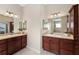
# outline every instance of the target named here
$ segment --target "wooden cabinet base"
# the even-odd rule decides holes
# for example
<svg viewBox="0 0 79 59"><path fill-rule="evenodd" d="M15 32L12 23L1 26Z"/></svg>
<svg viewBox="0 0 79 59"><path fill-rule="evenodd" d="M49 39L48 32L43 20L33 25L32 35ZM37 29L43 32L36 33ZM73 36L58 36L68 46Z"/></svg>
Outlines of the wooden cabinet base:
<svg viewBox="0 0 79 59"><path fill-rule="evenodd" d="M3 40L0 40L0 55L11 55L15 53L25 47L26 47L27 43L27 36L25 34L24 36L20 36L16 37Z"/></svg>
<svg viewBox="0 0 79 59"><path fill-rule="evenodd" d="M9 55L13 54L18 51L25 47L26 47L27 40L27 36L25 35L23 36L21 36L13 38L8 41L8 53Z"/></svg>
<svg viewBox="0 0 79 59"><path fill-rule="evenodd" d="M43 36L43 49L47 51L49 51L56 54L57 55L73 55L74 53L74 41L72 40L65 39L59 38L49 37Z"/></svg>
<svg viewBox="0 0 79 59"><path fill-rule="evenodd" d="M48 37L43 37L43 49L49 51L50 51L50 46L49 48L50 44L49 46L50 42L50 38Z"/></svg>

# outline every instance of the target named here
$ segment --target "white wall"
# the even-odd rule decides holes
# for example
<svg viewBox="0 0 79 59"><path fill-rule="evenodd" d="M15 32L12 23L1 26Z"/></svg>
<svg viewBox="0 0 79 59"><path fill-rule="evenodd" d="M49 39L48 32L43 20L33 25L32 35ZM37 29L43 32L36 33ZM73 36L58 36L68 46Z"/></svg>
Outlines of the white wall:
<svg viewBox="0 0 79 59"><path fill-rule="evenodd" d="M18 31L19 23L18 23L21 19L22 21L22 7L16 4L0 4L0 11L6 12L7 11L13 12L14 13L18 15L18 18L16 19L14 19L14 31L17 32Z"/></svg>
<svg viewBox="0 0 79 59"><path fill-rule="evenodd" d="M61 13L68 13L69 10L73 4L47 4L45 5L46 17L47 17L54 13L60 12Z"/></svg>
<svg viewBox="0 0 79 59"><path fill-rule="evenodd" d="M44 16L43 15L43 11L42 7L43 9L42 5L31 5L33 4L26 6L25 5L24 10L23 19L26 20L27 20L27 30L28 34L27 32L28 36L27 34L28 38L27 36L28 42L27 40L28 47L29 47L33 50L39 53L40 53L41 47L41 39L42 41L41 34L41 24L42 26L41 22Z"/></svg>

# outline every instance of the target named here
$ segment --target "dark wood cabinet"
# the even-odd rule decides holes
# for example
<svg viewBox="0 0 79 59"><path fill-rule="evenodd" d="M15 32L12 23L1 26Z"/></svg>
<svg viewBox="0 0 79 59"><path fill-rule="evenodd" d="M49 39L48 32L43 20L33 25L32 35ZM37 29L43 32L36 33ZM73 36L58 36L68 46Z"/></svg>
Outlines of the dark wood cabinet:
<svg viewBox="0 0 79 59"><path fill-rule="evenodd" d="M49 51L50 51L50 39L52 38L48 37L43 37L43 49Z"/></svg>
<svg viewBox="0 0 79 59"><path fill-rule="evenodd" d="M75 41L75 55L79 55L79 40L77 41Z"/></svg>
<svg viewBox="0 0 79 59"><path fill-rule="evenodd" d="M5 40L1 40L0 43L0 55L7 55L7 41Z"/></svg>
<svg viewBox="0 0 79 59"><path fill-rule="evenodd" d="M26 47L27 43L27 36L25 35L26 36L22 36L22 48Z"/></svg>
<svg viewBox="0 0 79 59"><path fill-rule="evenodd" d="M44 36L43 37L43 49L54 53L57 54L59 54L59 40L55 38Z"/></svg>
<svg viewBox="0 0 79 59"><path fill-rule="evenodd" d="M60 42L60 54L63 55L73 55L74 53L74 40L65 39L61 39Z"/></svg>
<svg viewBox="0 0 79 59"><path fill-rule="evenodd" d="M17 37L16 39L15 46L16 44L15 48L16 46L16 51L19 51L20 50L22 46L21 47L22 43L21 39L22 41L21 37Z"/></svg>
<svg viewBox="0 0 79 59"><path fill-rule="evenodd" d="M9 55L14 53L25 47L27 42L27 36L25 34L24 36L20 36L8 39L8 53Z"/></svg>
<svg viewBox="0 0 79 59"><path fill-rule="evenodd" d="M66 39L62 39L58 38L59 40L59 54L64 55L62 54L67 55L75 55L73 54L78 55L79 55L79 4L75 4L77 5L73 5L71 9L69 10L69 14L71 14L67 17L69 17L67 22L69 23L68 33L69 31L72 35L73 33L74 38L73 39L75 40L71 40L64 38ZM57 42L53 43L53 39L52 41L51 39L50 42L52 42L52 43L47 44L51 46L48 47L51 49L48 49L53 51L51 52L55 52L57 50L54 50L54 47L57 48L55 45L57 45L55 43ZM45 39L43 40L44 42L45 40ZM44 46L43 49L45 48ZM46 40L47 40L48 39L46 39ZM46 45L46 44L45 43L45 45Z"/></svg>
<svg viewBox="0 0 79 59"><path fill-rule="evenodd" d="M58 54L63 55L73 55L74 53L74 40L67 39L63 38L59 38L51 37L43 36L43 49L49 51L58 55Z"/></svg>
<svg viewBox="0 0 79 59"><path fill-rule="evenodd" d="M8 53L9 55L14 53L16 48L15 47L15 43L16 39L15 38L12 38L8 39Z"/></svg>
<svg viewBox="0 0 79 59"><path fill-rule="evenodd" d="M16 37L8 39L8 54L12 54L21 49L21 37L19 36L20 37Z"/></svg>
<svg viewBox="0 0 79 59"><path fill-rule="evenodd" d="M27 36L25 35L21 36L5 39L3 40L0 40L0 55L11 55L25 47L26 47L27 43Z"/></svg>
<svg viewBox="0 0 79 59"><path fill-rule="evenodd" d="M71 16L70 15L71 19L70 20L74 19L73 20L74 26L74 54L79 55L79 4L75 4L77 5L73 5L69 12Z"/></svg>
<svg viewBox="0 0 79 59"><path fill-rule="evenodd" d="M59 54L59 39L55 38L52 37L50 41L50 51L56 54Z"/></svg>

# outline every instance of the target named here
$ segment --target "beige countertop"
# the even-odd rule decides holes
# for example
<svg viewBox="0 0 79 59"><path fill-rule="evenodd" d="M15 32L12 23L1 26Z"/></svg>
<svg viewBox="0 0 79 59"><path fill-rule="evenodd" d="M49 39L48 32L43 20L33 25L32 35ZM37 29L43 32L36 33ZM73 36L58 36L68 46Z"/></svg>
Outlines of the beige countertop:
<svg viewBox="0 0 79 59"><path fill-rule="evenodd" d="M16 33L12 34L14 33L10 34L6 34L0 35L0 40L11 38L21 36L26 35L26 33L20 33L14 34Z"/></svg>
<svg viewBox="0 0 79 59"><path fill-rule="evenodd" d="M66 39L74 40L73 35L69 35L68 37L68 34L58 34L54 33L56 34L44 34L43 36L53 37Z"/></svg>

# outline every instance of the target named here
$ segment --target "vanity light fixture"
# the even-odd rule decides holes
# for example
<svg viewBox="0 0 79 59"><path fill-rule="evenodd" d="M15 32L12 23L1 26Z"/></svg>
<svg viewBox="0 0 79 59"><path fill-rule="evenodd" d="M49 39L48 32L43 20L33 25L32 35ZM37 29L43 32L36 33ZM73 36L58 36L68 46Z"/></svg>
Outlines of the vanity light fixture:
<svg viewBox="0 0 79 59"><path fill-rule="evenodd" d="M10 16L13 17L15 15L11 14Z"/></svg>
<svg viewBox="0 0 79 59"><path fill-rule="evenodd" d="M50 18L53 18L53 15L50 15Z"/></svg>
<svg viewBox="0 0 79 59"><path fill-rule="evenodd" d="M18 16L12 12L7 11L5 14L7 15L5 16L13 17L17 18Z"/></svg>
<svg viewBox="0 0 79 59"><path fill-rule="evenodd" d="M9 16L9 13L8 12L4 13L8 16Z"/></svg>
<svg viewBox="0 0 79 59"><path fill-rule="evenodd" d="M59 16L61 16L60 12L58 15Z"/></svg>
<svg viewBox="0 0 79 59"><path fill-rule="evenodd" d="M50 18L55 18L61 16L61 13L59 12L55 13L54 13L50 15Z"/></svg>

